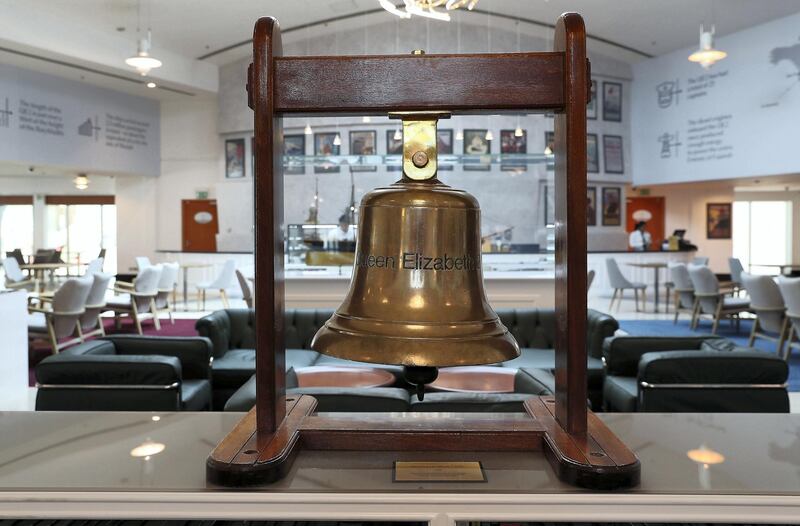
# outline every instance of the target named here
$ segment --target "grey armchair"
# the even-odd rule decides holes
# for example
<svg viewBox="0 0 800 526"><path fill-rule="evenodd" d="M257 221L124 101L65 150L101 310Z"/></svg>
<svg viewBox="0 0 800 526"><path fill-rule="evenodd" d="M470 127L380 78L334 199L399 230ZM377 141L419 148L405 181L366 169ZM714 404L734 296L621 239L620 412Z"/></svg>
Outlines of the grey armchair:
<svg viewBox="0 0 800 526"><path fill-rule="evenodd" d="M761 338L777 343L777 354L781 357L786 333L786 308L779 287L772 277L763 275L754 275L742 271L740 278L743 286L750 298L750 311L756 314L749 340L748 346L752 347L756 338Z"/></svg>
<svg viewBox="0 0 800 526"><path fill-rule="evenodd" d="M100 316L106 309L106 294L112 275L96 272L84 279L92 279L92 285L86 301L85 311L81 316L79 321L82 334L84 339L89 336L105 336L104 326Z"/></svg>
<svg viewBox="0 0 800 526"><path fill-rule="evenodd" d="M716 334L720 319L729 318L735 320L738 328L739 317L740 313L749 311L749 299L731 297L724 292L720 290L719 281L709 267L702 265L689 265L688 270L695 292L695 303L693 312L692 329L696 328L701 317L706 314L712 318L712 334Z"/></svg>
<svg viewBox="0 0 800 526"><path fill-rule="evenodd" d="M141 336L142 332L141 321L148 317L152 318L156 330L160 330L160 324L155 303L155 299L158 292L158 283L162 269L158 265L144 268L139 273L133 283L117 282L114 290L123 295L107 303L108 310L113 310L115 315L115 323L118 329L121 324L120 320L121 316L126 315L132 319L137 331Z"/></svg>
<svg viewBox="0 0 800 526"><path fill-rule="evenodd" d="M738 292L742 284L742 280L741 276L744 271L743 265L739 259L731 257L732 258L728 258L728 262L731 276L731 284L734 289L734 292Z"/></svg>
<svg viewBox="0 0 800 526"><path fill-rule="evenodd" d="M708 266L709 261L709 257L694 257L691 263L693 265L704 266Z"/></svg>
<svg viewBox="0 0 800 526"><path fill-rule="evenodd" d="M675 311L674 324L676 324L681 312L689 313L692 319L692 325L694 322L694 314L695 302L694 287L690 278L686 263L670 263L668 266L671 280L674 285L673 289L675 297Z"/></svg>
<svg viewBox="0 0 800 526"><path fill-rule="evenodd" d="M615 299L617 300L617 310L619 310L624 291L631 288L634 292L635 308L638 313L639 309L639 291L642 292L643 303L646 303L646 284L638 282L631 282L624 276L619 268L617 261L613 258L606 258L606 266L611 286L614 290L609 307L610 312L613 307Z"/></svg>
<svg viewBox="0 0 800 526"><path fill-rule="evenodd" d="M30 297L28 308L29 313L28 328L29 340L44 340L48 342L54 355L63 348L83 341L79 319L85 311L86 302L92 286L92 281L84 278L74 278L65 281L52 297ZM67 341L63 338L72 338Z"/></svg>
<svg viewBox="0 0 800 526"><path fill-rule="evenodd" d="M800 278L790 278L782 276L778 278L778 285L783 299L787 308L785 323L786 325L786 345L783 358L788 360L793 348L800 349Z"/></svg>
<svg viewBox="0 0 800 526"><path fill-rule="evenodd" d="M168 315L171 323L174 324L174 319L173 315L174 309L174 303L176 292L177 281L180 265L177 262L173 263L165 263L161 264L161 273L158 284L158 292L155 298L155 307L158 312L166 311ZM170 301L170 294L174 300Z"/></svg>

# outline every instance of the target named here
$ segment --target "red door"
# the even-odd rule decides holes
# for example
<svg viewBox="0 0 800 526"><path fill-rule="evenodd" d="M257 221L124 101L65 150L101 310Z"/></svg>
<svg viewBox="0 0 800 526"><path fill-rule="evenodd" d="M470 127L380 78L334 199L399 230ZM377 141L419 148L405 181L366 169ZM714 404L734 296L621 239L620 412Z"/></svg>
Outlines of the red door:
<svg viewBox="0 0 800 526"><path fill-rule="evenodd" d="M650 233L652 241L647 250L658 250L665 237L665 201L664 197L628 197L626 200L626 231L629 233L633 231L637 222L641 220L646 220L646 231Z"/></svg>
<svg viewBox="0 0 800 526"><path fill-rule="evenodd" d="M195 200L182 200L182 250L189 252L216 252L216 235L218 231L217 205L215 200L197 199Z"/></svg>

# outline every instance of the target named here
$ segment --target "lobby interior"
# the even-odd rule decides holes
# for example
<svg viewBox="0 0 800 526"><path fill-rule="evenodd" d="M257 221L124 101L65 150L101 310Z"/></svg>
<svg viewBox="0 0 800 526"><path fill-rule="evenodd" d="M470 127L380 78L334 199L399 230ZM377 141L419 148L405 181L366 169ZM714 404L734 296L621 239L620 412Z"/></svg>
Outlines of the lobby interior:
<svg viewBox="0 0 800 526"><path fill-rule="evenodd" d="M800 1L482 0L451 9L384 0L236 0L0 0L0 257L4 258L0 305L0 415L50 413L54 419L97 412L149 412L157 422L174 413L217 413L212 427L229 427L257 403L256 350L260 324L279 325L285 340L285 393L315 396L320 413L524 413L528 397L557 395L560 333L567 331L559 313L560 229L570 206L586 207L586 400L591 411L610 421L642 413L675 414L688 426L747 414L800 413L800 156L796 150L800 109ZM370 192L400 180L414 161L404 151L408 123L387 112L285 115L281 121L282 204L276 253L283 257L284 321L257 319L258 294L273 294L272 278L256 260L257 229L274 204L255 198L256 154L260 141L247 89L254 23L264 15L280 21L283 57L421 56L550 52L556 47L555 22L566 11L579 12L585 21L590 94L586 112L586 198L555 195L561 170L555 135L558 111L439 114L434 143L439 181L473 195L480 205L477 260L467 253L372 255L363 246L407 236L402 223L379 224L368 211ZM420 308L417 292L454 269L479 276L487 301L520 350L508 361L439 368L438 377L420 388L409 384L405 364L363 350L363 361L317 351L315 341L343 301L370 295L371 275L396 270L412 272L408 288L387 299L392 315ZM0 447L0 490L34 479L5 470ZM464 290L437 291L445 298L475 296L463 281ZM177 419L172 438L191 431L191 422ZM347 319L382 317L353 307ZM453 98L466 91L455 81L447 89ZM28 434L8 433L6 446Z"/></svg>

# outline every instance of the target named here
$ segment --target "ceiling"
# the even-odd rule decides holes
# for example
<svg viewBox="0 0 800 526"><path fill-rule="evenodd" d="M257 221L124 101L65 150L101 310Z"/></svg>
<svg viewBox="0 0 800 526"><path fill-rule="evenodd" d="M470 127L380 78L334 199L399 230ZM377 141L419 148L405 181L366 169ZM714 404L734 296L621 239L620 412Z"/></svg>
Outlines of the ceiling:
<svg viewBox="0 0 800 526"><path fill-rule="evenodd" d="M134 47L138 9L141 13L142 25L152 27L154 39L154 55L161 48L189 58L199 58L248 39L251 35L254 21L260 16L271 15L279 20L284 32L300 25L372 10L378 7L377 0L166 0L142 0L140 5L136 0L4 0L0 2L22 2L72 23L118 35L129 35ZM618 43L648 55L658 55L695 45L698 39L698 27L701 21L713 21L720 36L800 11L800 0L541 0L481 0L477 8L483 12L460 14L465 23L486 19L486 11L552 23L560 13L570 10L579 12L584 16L589 34ZM219 64L231 62L251 53L246 45L204 59ZM627 52L628 60L636 60L636 55ZM392 15L386 13L380 15L392 20Z"/></svg>

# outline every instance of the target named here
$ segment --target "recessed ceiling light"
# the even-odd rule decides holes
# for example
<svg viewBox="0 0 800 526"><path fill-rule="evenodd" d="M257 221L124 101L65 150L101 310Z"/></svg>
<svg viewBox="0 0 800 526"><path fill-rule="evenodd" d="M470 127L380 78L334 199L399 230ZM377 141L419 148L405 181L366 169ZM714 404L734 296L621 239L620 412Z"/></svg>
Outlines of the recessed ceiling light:
<svg viewBox="0 0 800 526"><path fill-rule="evenodd" d="M146 86L149 88L156 88L157 86L158 85L154 82L151 81L146 84Z"/></svg>

